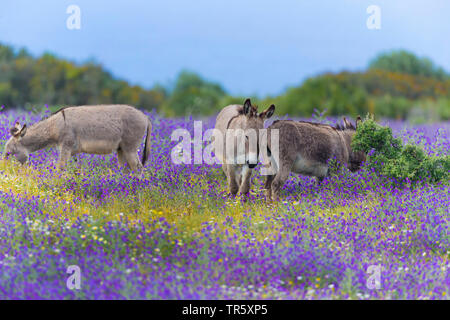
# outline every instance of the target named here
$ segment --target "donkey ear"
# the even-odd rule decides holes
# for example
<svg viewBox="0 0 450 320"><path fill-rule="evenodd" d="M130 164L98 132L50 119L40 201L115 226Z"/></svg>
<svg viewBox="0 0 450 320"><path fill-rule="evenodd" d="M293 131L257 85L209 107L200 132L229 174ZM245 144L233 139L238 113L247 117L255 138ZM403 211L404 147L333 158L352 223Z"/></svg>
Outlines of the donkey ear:
<svg viewBox="0 0 450 320"><path fill-rule="evenodd" d="M362 122L362 120L359 114L356 119L356 129Z"/></svg>
<svg viewBox="0 0 450 320"><path fill-rule="evenodd" d="M348 123L348 122L346 118L347 117L343 117L343 121L344 127L347 127Z"/></svg>
<svg viewBox="0 0 450 320"><path fill-rule="evenodd" d="M244 103L243 110L243 112L245 115L249 115L252 108L251 101L249 98L247 98Z"/></svg>
<svg viewBox="0 0 450 320"><path fill-rule="evenodd" d="M26 134L27 129L27 125L25 124L24 124L21 129L19 133L21 138L22 137Z"/></svg>
<svg viewBox="0 0 450 320"><path fill-rule="evenodd" d="M16 122L14 126L15 127L11 127L10 130L11 135L15 137L18 136L22 128L22 127L19 122Z"/></svg>
<svg viewBox="0 0 450 320"><path fill-rule="evenodd" d="M9 129L12 136L16 136L18 134L19 130L17 128L13 127L12 127Z"/></svg>
<svg viewBox="0 0 450 320"><path fill-rule="evenodd" d="M349 129L353 127L353 125L345 118L347 117L343 117L344 127L345 129Z"/></svg>
<svg viewBox="0 0 450 320"><path fill-rule="evenodd" d="M273 116L275 110L275 106L273 103L271 106L262 112L261 113L259 116L262 118L268 119Z"/></svg>

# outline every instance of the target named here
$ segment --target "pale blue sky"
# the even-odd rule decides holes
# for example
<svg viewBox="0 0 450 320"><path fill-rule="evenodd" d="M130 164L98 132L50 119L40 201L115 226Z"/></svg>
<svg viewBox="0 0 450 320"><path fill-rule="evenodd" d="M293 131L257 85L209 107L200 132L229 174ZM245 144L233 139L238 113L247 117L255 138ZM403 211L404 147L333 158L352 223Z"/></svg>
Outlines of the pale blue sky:
<svg viewBox="0 0 450 320"><path fill-rule="evenodd" d="M198 72L207 79L219 82L231 93L246 95L257 94L261 96L280 93L288 86L301 83L306 77L327 71L356 70L364 69L371 58L381 51L402 48L430 58L439 65L450 71L450 1L440 0L389 0L385 1L345 0L316 1L304 0L225 0L221 1L213 0L126 0L70 0L2 0L0 15L0 41L19 47L25 46L35 55L48 51L80 63L93 57L116 76L149 88L156 83L170 84L181 70L186 69ZM71 3L81 7L81 30L67 30L66 25L66 9ZM371 3L381 7L381 30L368 30L366 26L367 14L366 9Z"/></svg>

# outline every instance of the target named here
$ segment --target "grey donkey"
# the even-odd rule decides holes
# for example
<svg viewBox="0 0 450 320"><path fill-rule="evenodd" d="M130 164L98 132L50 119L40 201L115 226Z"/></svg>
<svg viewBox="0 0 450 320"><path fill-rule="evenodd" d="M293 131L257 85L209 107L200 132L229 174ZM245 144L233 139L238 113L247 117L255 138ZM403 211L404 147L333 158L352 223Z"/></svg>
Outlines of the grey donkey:
<svg viewBox="0 0 450 320"><path fill-rule="evenodd" d="M334 159L341 165L346 165L350 171L354 172L358 170L367 157L362 151L354 152L351 148L351 144L352 138L356 131L356 127L344 118L343 125L333 126L303 121L297 121L285 120L275 121L268 129L267 133L269 137L272 129L278 129L279 139L279 147L278 164L270 154L271 142L270 138L267 139L268 143L268 154L272 167L275 168L275 174L266 176L265 190L266 188L266 199L269 200L279 201L280 190L291 172L304 175L315 176L319 185L329 173L329 160ZM357 117L356 126L360 123L361 118Z"/></svg>
<svg viewBox="0 0 450 320"><path fill-rule="evenodd" d="M221 135L219 140L217 136L214 136L213 144L216 158L222 163L222 168L227 178L228 190L232 195L241 194L248 194L250 189L252 169L258 164L258 147L259 131L264 128L264 121L272 116L276 107L272 105L264 111L260 113L257 112L257 107L252 105L250 99L246 99L243 105L230 105L221 110L216 119L215 128L215 134Z"/></svg>
<svg viewBox="0 0 450 320"><path fill-rule="evenodd" d="M5 145L4 158L14 155L20 163L24 164L28 160L29 154L38 150L56 146L59 150L59 158L57 164L58 169L64 168L69 158L79 153L100 154L108 154L117 151L119 166L127 165L132 171L140 171L148 158L150 153L151 136L152 124L146 115L132 106L122 105L98 105L91 106L67 107L59 110L47 118L40 121L27 128L26 123L22 126L18 123L10 129L11 137ZM138 156L138 149L145 134L147 134L142 160L142 164Z"/></svg>

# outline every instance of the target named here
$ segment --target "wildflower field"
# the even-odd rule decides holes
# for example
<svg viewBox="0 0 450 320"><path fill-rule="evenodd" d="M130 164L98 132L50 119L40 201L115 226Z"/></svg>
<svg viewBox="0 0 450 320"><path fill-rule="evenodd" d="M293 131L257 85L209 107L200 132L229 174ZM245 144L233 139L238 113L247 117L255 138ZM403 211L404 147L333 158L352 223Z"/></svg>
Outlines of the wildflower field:
<svg viewBox="0 0 450 320"><path fill-rule="evenodd" d="M263 179L257 168L249 198L232 198L227 194L225 177L219 165L174 165L171 160L171 152L178 142L170 139L173 129L185 128L193 132L193 119L169 119L148 113L153 123L151 156L143 177L126 174L118 167L116 156L78 155L78 161L71 161L66 171L56 171L57 150L53 149L32 154L28 165L22 167L15 159L0 160L0 299L448 299L450 292L449 183L398 188L390 186L367 166L356 173L344 171L339 175L326 178L321 186L316 187L313 178L292 174L283 189L280 203L267 204L264 198ZM399 137L422 145L429 154L442 155L450 151L450 122L413 126L400 122L387 122ZM0 114L0 137L3 146L9 136L9 128L17 121L30 125L44 116L25 112L5 111ZM81 288L71 290L66 285L70 265L80 266L81 274ZM371 266L380 267L379 288L368 285ZM203 130L213 127L214 117L203 121Z"/></svg>

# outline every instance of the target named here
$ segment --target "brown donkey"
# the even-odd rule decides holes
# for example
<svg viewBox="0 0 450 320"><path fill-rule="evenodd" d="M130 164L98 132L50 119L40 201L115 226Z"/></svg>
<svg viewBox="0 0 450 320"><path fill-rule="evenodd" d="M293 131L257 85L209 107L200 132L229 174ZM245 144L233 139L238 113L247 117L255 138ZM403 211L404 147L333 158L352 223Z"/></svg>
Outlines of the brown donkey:
<svg viewBox="0 0 450 320"><path fill-rule="evenodd" d="M344 118L344 125L333 127L329 125L309 122L285 120L275 121L268 129L268 135L270 136L271 130L278 129L279 139L279 158L278 163L270 156L271 138L267 138L269 157L273 168L274 166L276 174L267 176L265 185L266 193L266 199L271 200L278 201L281 188L284 184L291 172L317 177L318 185L328 174L328 161L331 159L336 159L338 163L346 165L351 172L357 171L365 160L366 156L363 152L353 152L350 145L352 138L356 131L356 127L354 126ZM358 117L356 123L357 126L362 119Z"/></svg>
<svg viewBox="0 0 450 320"><path fill-rule="evenodd" d="M253 168L257 165L258 159L258 143L259 131L264 128L264 121L272 116L276 106L272 105L264 111L258 114L257 107L252 105L250 99L246 99L243 105L230 105L224 108L219 114L216 119L215 130L219 136L215 135L213 143L215 155L221 164L226 177L229 191L232 195L241 194L247 194L250 189L250 180Z"/></svg>

